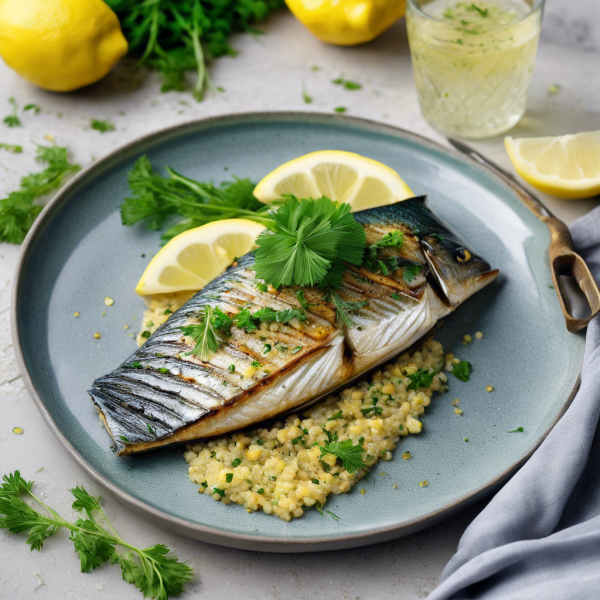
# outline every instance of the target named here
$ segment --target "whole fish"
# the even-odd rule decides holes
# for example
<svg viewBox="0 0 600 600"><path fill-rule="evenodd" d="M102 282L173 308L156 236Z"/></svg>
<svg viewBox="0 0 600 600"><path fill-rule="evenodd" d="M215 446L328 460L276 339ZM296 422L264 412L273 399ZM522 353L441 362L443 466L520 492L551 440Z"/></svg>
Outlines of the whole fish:
<svg viewBox="0 0 600 600"><path fill-rule="evenodd" d="M254 253L246 255L174 313L130 358L113 372L94 381L90 395L121 456L162 446L213 436L244 428L311 404L359 378L412 345L434 327L438 320L453 311L455 307L496 278L498 271L468 248L443 225L419 197L353 214L366 231L367 245L374 245L391 231L404 234L401 245L381 248L361 267L350 266L343 274L343 287L335 293L350 309L351 323L343 324L330 293L318 288L303 288L304 298L298 286L265 289L253 272ZM264 322L253 332L234 326L218 350L205 362L191 352L195 344L182 333L182 327L196 323L205 306L218 307L231 317L247 307L252 312L268 306L276 311L303 308L302 317L286 322Z"/></svg>

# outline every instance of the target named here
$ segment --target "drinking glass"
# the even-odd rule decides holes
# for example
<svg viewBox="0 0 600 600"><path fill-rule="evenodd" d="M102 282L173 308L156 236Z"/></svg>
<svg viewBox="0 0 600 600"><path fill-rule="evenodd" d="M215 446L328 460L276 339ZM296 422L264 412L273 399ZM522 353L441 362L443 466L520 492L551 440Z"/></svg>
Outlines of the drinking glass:
<svg viewBox="0 0 600 600"><path fill-rule="evenodd" d="M477 2L463 2L455 0L407 0L407 29L416 87L423 116L431 125L445 134L472 139L491 137L504 132L516 125L525 112L528 90L535 61L545 0L481 0Z"/></svg>

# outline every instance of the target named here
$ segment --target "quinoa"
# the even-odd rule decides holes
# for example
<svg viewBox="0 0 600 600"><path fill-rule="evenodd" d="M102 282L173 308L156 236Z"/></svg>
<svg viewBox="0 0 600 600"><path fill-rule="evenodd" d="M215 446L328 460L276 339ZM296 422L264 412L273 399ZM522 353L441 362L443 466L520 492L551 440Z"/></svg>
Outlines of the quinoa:
<svg viewBox="0 0 600 600"><path fill-rule="evenodd" d="M434 392L446 390L447 375L441 370L446 362L442 344L431 338L416 350L404 353L371 376L369 380L348 388L303 411L263 428L250 429L187 445L184 457L188 463L190 480L200 486L198 491L226 504L235 503L243 505L249 513L259 510L275 515L286 521L302 515L306 507L323 507L329 495L348 492L380 459L389 461L400 438L421 432L422 426L420 419ZM338 436L339 441L349 440L364 447L363 462L369 466L354 473L347 471L336 456L322 453L318 445L327 445L328 437L325 431ZM408 390L409 376L420 369L432 369L437 372L429 387Z"/></svg>

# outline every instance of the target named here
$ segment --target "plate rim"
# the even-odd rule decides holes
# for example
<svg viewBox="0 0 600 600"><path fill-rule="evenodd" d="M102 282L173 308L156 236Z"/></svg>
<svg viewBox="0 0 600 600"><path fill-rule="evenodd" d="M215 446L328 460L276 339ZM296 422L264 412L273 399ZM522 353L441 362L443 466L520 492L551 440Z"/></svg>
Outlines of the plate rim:
<svg viewBox="0 0 600 600"><path fill-rule="evenodd" d="M33 383L25 362L16 309L19 300L22 276L36 240L52 213L67 201L73 188L100 175L105 168L117 163L141 146L175 138L190 132L238 122L252 122L312 120L317 122L353 125L372 132L383 133L412 142L478 169L515 193L522 203L542 222L542 215L550 213L541 202L505 173L426 137L399 127L364 118L318 112L298 111L251 111L230 113L191 120L157 130L134 139L116 148L83 169L55 194L40 213L23 242L15 271L11 295L11 334L17 365L28 392L50 430L79 466L97 483L137 513L151 516L159 524L182 535L207 542L239 549L270 552L310 552L343 549L381 542L411 534L439 522L496 490L527 461L562 417L579 389L581 366L573 386L555 418L524 455L485 484L436 510L408 521L353 534L302 539L261 536L233 532L201 524L166 513L129 494L89 464L57 425Z"/></svg>

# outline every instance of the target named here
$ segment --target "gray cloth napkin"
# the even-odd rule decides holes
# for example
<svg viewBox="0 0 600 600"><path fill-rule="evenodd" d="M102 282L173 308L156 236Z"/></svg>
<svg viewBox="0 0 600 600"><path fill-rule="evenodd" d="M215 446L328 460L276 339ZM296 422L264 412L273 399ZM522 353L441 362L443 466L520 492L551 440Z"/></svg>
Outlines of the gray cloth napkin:
<svg viewBox="0 0 600 600"><path fill-rule="evenodd" d="M600 426L600 321L597 316L588 326L580 389L568 410L533 456L497 494L466 530L461 539L456 553L444 570L439 587L433 591L428 600L500 599L505 600L600 600ZM574 223L571 229L576 249L587 262L596 280L600 282L600 206Z"/></svg>

